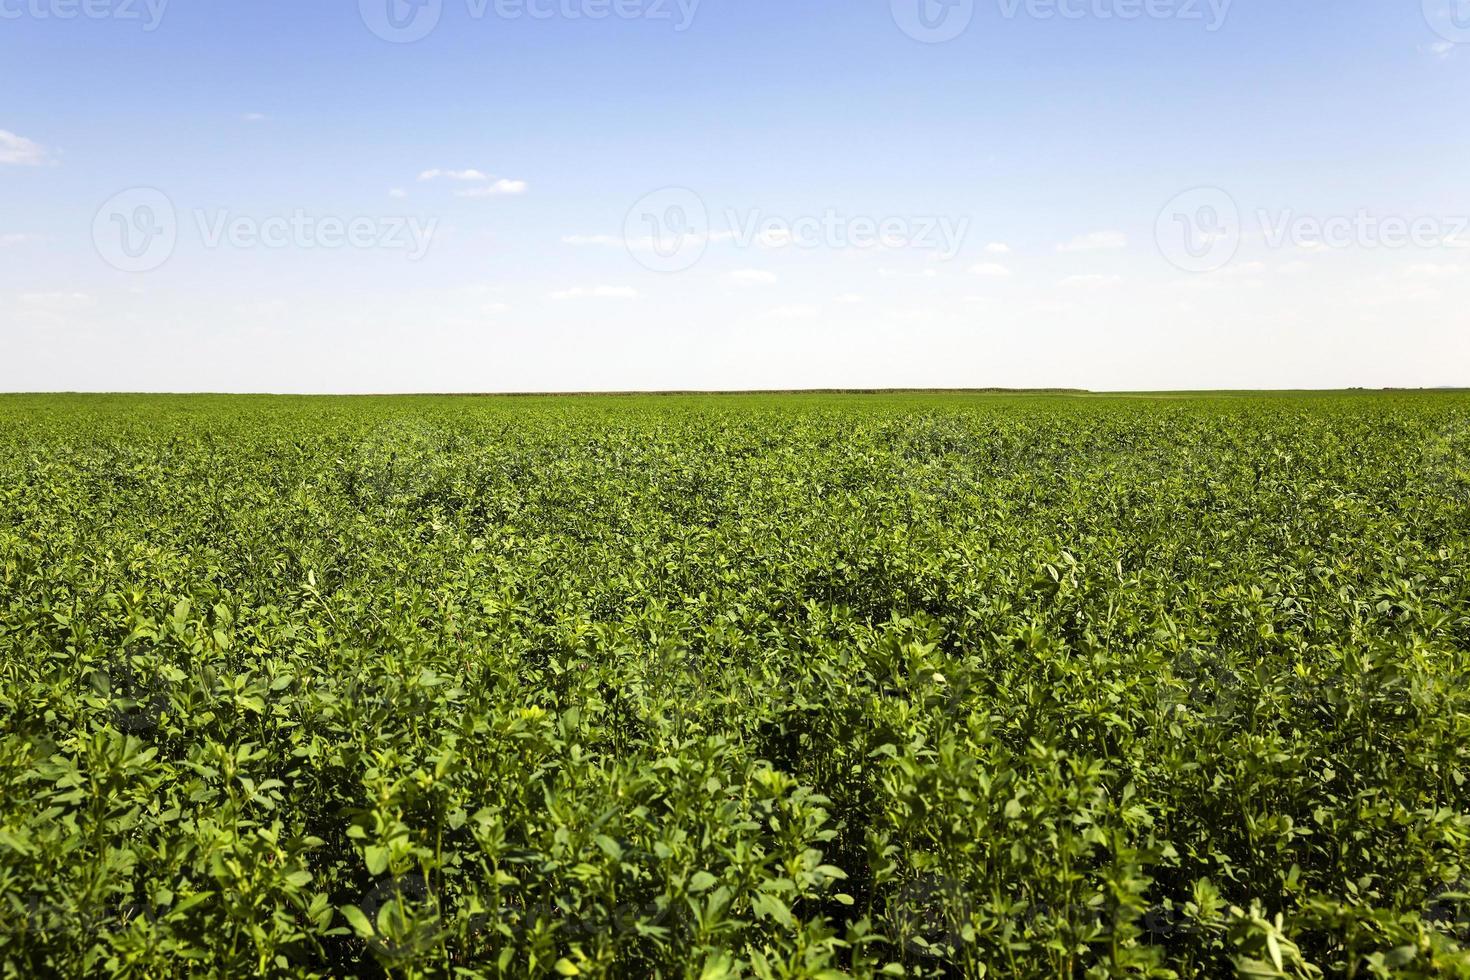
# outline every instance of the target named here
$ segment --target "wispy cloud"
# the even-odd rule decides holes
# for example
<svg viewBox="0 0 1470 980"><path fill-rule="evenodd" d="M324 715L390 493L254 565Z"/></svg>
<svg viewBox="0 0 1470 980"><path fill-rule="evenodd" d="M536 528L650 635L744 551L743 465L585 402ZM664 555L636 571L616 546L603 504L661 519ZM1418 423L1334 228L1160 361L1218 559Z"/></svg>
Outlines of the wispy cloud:
<svg viewBox="0 0 1470 980"><path fill-rule="evenodd" d="M43 147L33 141L6 130L0 130L0 164L27 166L39 166L47 161L47 154Z"/></svg>
<svg viewBox="0 0 1470 980"><path fill-rule="evenodd" d="M1062 288L1077 289L1099 289L1116 287L1122 283L1122 277L1117 275L1088 274L1070 276L1062 280L1059 284Z"/></svg>
<svg viewBox="0 0 1470 980"><path fill-rule="evenodd" d="M465 182L481 182L491 180L490 175L475 169L450 170L442 169L429 169L421 172L417 179L424 182L442 179Z"/></svg>
<svg viewBox="0 0 1470 980"><path fill-rule="evenodd" d="M269 117L266 114L258 112L247 112L242 117L243 121L251 123L257 123L267 121Z"/></svg>
<svg viewBox="0 0 1470 980"><path fill-rule="evenodd" d="M1433 281L1443 281L1464 278L1467 271L1457 266L1443 264L1425 263L1408 266L1404 271L1404 277L1412 281L1424 282Z"/></svg>
<svg viewBox="0 0 1470 980"><path fill-rule="evenodd" d="M1009 268L1001 264L993 262L984 262L972 266L970 270L972 274L985 278L1009 278L1013 273Z"/></svg>
<svg viewBox="0 0 1470 980"><path fill-rule="evenodd" d="M661 242L651 236L644 236L625 238L621 236L605 234L574 234L562 236L561 240L562 244L578 247L601 247L624 248L636 251L653 251L659 248L668 248L669 242ZM728 231L689 233L678 240L677 244L681 247L691 247L732 241L735 237L735 233Z"/></svg>
<svg viewBox="0 0 1470 980"><path fill-rule="evenodd" d="M476 185L466 189L456 191L455 196L467 198L477 198L524 194L528 188L527 181L502 178L497 178L490 174L477 169L436 169L423 170L416 179L420 182L429 182L441 180Z"/></svg>
<svg viewBox="0 0 1470 980"><path fill-rule="evenodd" d="M549 298L560 301L585 298L600 299L633 300L639 297L639 291L633 287L605 286L577 287L548 294Z"/></svg>
<svg viewBox="0 0 1470 980"><path fill-rule="evenodd" d="M730 278L735 282L745 284L772 284L778 282L778 277L773 273L765 270L755 269L741 269L730 272Z"/></svg>
<svg viewBox="0 0 1470 980"><path fill-rule="evenodd" d="M69 312L93 308L97 302L89 293L77 291L64 292L35 292L22 294L19 298L22 306L32 310L56 313Z"/></svg>
<svg viewBox="0 0 1470 980"><path fill-rule="evenodd" d="M527 182L522 180L500 179L482 186L456 191L454 196L468 198L478 198L498 196L519 195L525 193L528 188Z"/></svg>
<svg viewBox="0 0 1470 980"><path fill-rule="evenodd" d="M13 247L28 243L35 240L35 236L23 233L0 233L0 247Z"/></svg>
<svg viewBox="0 0 1470 980"><path fill-rule="evenodd" d="M1007 243L993 242L986 245L984 251L989 254L998 255L1008 254L1012 251L1010 247Z"/></svg>
<svg viewBox="0 0 1470 980"><path fill-rule="evenodd" d="M1070 241L1057 246L1057 252L1075 252L1125 249L1128 244L1128 239L1125 233L1116 231L1101 231L1077 236Z"/></svg>
<svg viewBox="0 0 1470 980"><path fill-rule="evenodd" d="M601 247L622 247L625 243L621 237L603 234L596 235L573 235L563 236L561 240L563 244L580 247L596 246Z"/></svg>
<svg viewBox="0 0 1470 980"><path fill-rule="evenodd" d="M816 318L820 313L819 307L808 304L792 304L772 308L766 312L766 316L771 319L786 320L802 320Z"/></svg>

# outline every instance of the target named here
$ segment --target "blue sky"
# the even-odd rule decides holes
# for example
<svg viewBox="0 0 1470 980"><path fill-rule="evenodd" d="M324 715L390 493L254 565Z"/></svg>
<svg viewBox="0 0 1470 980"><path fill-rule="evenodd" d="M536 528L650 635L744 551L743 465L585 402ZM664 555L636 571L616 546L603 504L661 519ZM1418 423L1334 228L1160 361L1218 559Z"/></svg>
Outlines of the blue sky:
<svg viewBox="0 0 1470 980"><path fill-rule="evenodd" d="M175 0L0 0L0 389L333 391L1052 385L1113 389L1470 384L1470 125L1462 108L1470 74L1470 0L949 0L422 0L259 0L234 6Z"/></svg>

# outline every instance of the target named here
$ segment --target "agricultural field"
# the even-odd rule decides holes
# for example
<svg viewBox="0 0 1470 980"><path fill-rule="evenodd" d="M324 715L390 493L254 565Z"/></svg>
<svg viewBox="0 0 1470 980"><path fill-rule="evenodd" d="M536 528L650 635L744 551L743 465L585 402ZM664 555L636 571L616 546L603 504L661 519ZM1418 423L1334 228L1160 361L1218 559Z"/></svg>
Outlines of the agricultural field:
<svg viewBox="0 0 1470 980"><path fill-rule="evenodd" d="M934 394L487 398L0 396L0 963L5 977L782 977L1470 977L1470 394L1409 392L1128 397Z"/></svg>

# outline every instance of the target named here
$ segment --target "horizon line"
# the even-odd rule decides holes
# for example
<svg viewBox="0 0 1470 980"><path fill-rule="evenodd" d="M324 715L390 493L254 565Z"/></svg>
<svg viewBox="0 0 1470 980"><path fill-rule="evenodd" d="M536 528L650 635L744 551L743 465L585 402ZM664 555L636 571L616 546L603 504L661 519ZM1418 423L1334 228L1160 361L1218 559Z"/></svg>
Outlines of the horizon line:
<svg viewBox="0 0 1470 980"><path fill-rule="evenodd" d="M1112 396L1254 394L1451 393L1470 392L1470 386L1371 387L1357 386L1342 388L1251 388L1095 389L1064 387L1013 388L993 387L896 387L729 389L654 389L473 391L339 392L327 391L182 391L62 390L0 391L0 397L73 396L322 398L507 398L685 396L946 394L1005 395Z"/></svg>

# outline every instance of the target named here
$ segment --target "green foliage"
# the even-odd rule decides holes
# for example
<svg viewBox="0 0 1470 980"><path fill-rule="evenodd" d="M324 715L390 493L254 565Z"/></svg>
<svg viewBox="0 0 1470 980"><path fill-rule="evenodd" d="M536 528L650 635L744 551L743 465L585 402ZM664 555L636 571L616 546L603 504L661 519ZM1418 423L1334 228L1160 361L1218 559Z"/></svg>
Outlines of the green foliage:
<svg viewBox="0 0 1470 980"><path fill-rule="evenodd" d="M1470 977L1470 692L1470 397L1451 394L1169 397L823 396L491 399L308 399L15 396L0 398L0 967L6 977L340 976L777 978L962 977Z"/></svg>

